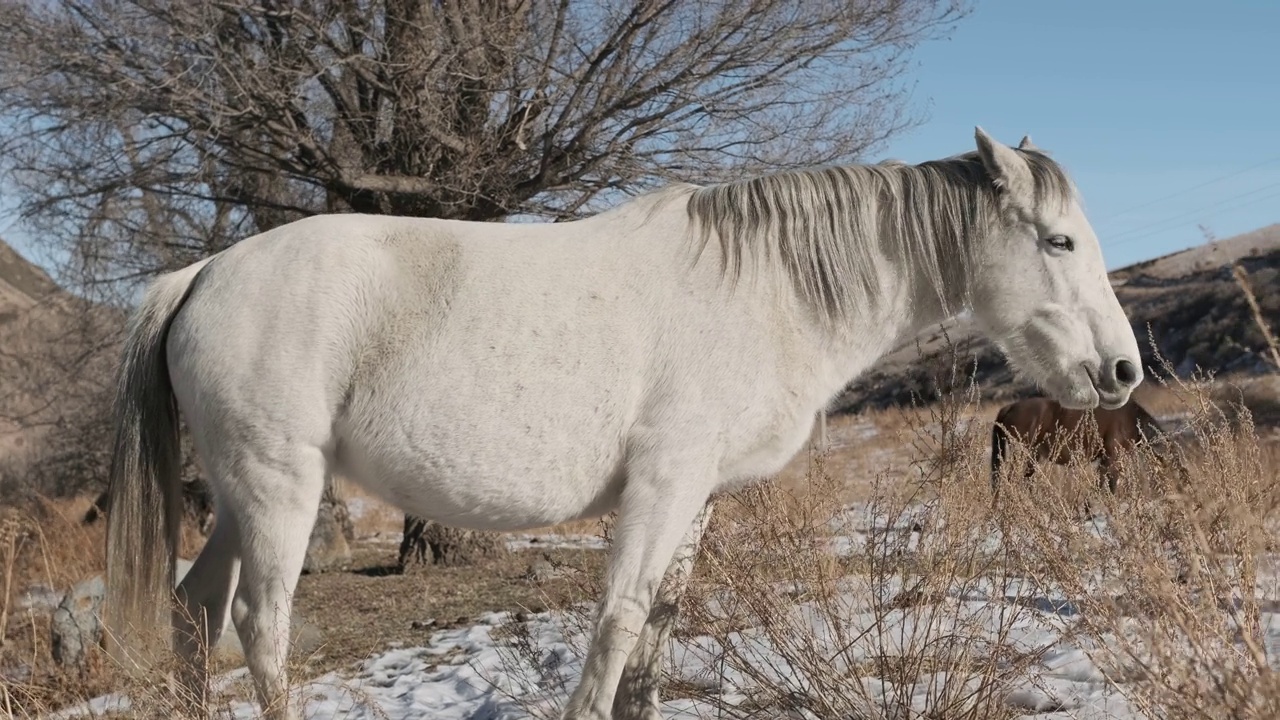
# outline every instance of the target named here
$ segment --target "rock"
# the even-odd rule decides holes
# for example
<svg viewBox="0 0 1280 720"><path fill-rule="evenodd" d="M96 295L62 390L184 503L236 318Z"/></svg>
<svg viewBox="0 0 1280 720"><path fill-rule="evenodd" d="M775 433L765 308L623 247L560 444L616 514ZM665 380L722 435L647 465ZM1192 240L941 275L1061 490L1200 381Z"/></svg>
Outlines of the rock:
<svg viewBox="0 0 1280 720"><path fill-rule="evenodd" d="M53 614L51 634L51 649L55 661L66 667L78 666L84 662L88 648L101 644L103 631L100 619L102 605L105 594L105 577L100 575L78 583L64 597ZM321 646L323 637L319 628L307 622L296 611L292 613L291 636L294 652L311 654ZM244 652L236 632L229 621L211 655L236 663L243 662ZM180 582L193 565L192 561L178 558L175 569L175 581Z"/></svg>
<svg viewBox="0 0 1280 720"><path fill-rule="evenodd" d="M54 661L63 666L78 666L84 662L88 648L98 645L102 638L102 627L100 621L100 610L106 589L104 576L97 576L76 584L63 598L54 611L51 623L51 650Z"/></svg>
<svg viewBox="0 0 1280 720"><path fill-rule="evenodd" d="M7 683L11 686L23 685L31 682L32 676L32 672L30 667L26 665L21 665L16 667L0 669L0 683Z"/></svg>
<svg viewBox="0 0 1280 720"><path fill-rule="evenodd" d="M20 610L40 610L56 608L61 601L63 596L53 588L42 583L38 583L31 586L18 595L17 606Z"/></svg>
<svg viewBox="0 0 1280 720"><path fill-rule="evenodd" d="M534 562L529 565L523 577L525 581L535 584L539 584L544 583L560 576L561 572L548 561L543 559Z"/></svg>

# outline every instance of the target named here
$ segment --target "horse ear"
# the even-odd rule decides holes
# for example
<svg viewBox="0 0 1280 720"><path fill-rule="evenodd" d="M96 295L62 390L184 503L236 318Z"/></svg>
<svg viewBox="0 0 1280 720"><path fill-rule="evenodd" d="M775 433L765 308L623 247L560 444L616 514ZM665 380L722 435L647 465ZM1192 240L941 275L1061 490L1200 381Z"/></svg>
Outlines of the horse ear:
<svg viewBox="0 0 1280 720"><path fill-rule="evenodd" d="M1029 212L1033 206L1034 198L1034 185L1030 170L1023 158L1011 148L993 139L980 127L975 127L975 138L979 155L983 164L1000 194L1002 203L1011 208Z"/></svg>
<svg viewBox="0 0 1280 720"><path fill-rule="evenodd" d="M1033 145L1032 141L1029 135L1024 135L1018 147L1019 150L1030 150L1039 151L1039 148Z"/></svg>

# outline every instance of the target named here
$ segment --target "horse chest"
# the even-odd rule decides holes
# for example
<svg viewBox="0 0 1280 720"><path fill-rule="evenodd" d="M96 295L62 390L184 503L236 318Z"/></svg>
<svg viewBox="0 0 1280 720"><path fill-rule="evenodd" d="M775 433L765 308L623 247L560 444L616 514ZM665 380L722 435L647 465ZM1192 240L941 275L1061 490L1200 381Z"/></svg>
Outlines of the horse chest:
<svg viewBox="0 0 1280 720"><path fill-rule="evenodd" d="M744 435L738 439L740 444L727 460L723 473L724 481L728 484L737 484L745 480L772 475L782 470L803 446L811 434L814 416L797 409L778 413L755 432Z"/></svg>

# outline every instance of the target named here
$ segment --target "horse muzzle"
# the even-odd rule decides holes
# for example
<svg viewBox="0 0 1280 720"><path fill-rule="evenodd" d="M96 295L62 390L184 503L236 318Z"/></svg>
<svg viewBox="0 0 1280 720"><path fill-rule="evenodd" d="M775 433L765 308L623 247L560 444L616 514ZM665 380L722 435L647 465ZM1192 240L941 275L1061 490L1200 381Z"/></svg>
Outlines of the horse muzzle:
<svg viewBox="0 0 1280 720"><path fill-rule="evenodd" d="M1144 377L1140 363L1124 357L1118 357L1103 362L1100 369L1093 367L1090 363L1085 363L1085 369L1099 397L1099 404L1104 408L1110 410L1119 408L1127 403L1133 391L1142 381Z"/></svg>

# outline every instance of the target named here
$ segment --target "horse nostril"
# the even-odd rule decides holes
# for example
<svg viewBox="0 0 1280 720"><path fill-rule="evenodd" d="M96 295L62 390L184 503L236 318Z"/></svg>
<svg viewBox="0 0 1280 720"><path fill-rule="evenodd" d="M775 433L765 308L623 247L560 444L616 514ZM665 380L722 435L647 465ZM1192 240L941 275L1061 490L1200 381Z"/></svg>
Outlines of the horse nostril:
<svg viewBox="0 0 1280 720"><path fill-rule="evenodd" d="M1133 385L1137 380L1137 366L1129 360L1121 359L1115 363L1115 378L1121 383L1125 385Z"/></svg>

